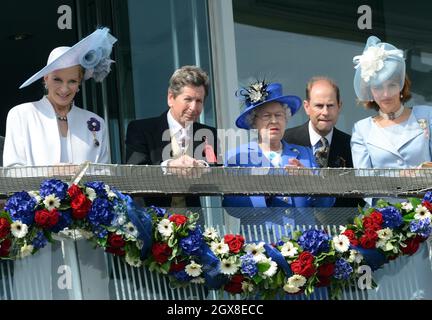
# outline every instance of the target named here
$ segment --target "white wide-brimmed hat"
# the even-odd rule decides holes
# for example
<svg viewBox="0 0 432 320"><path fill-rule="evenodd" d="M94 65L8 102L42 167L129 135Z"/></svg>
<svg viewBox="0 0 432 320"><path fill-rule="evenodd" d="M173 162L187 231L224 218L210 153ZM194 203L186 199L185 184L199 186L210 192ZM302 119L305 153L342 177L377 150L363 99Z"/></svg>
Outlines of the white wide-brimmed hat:
<svg viewBox="0 0 432 320"><path fill-rule="evenodd" d="M85 69L84 80L91 78L100 83L110 71L110 64L115 61L110 59L113 44L118 40L110 34L108 28L102 28L97 30L71 47L58 47L52 50L48 58L47 65L23 83L20 87L20 89L29 85L46 75L56 70L68 68L76 65L80 65Z"/></svg>
<svg viewBox="0 0 432 320"><path fill-rule="evenodd" d="M383 42L378 38L374 36L369 36L362 55L355 56L353 60L356 70L354 78L354 88L357 96L360 101L372 101L373 97L371 91L371 87L379 87L386 81L390 80L398 82L401 91L405 81L405 63L403 51L388 43Z"/></svg>

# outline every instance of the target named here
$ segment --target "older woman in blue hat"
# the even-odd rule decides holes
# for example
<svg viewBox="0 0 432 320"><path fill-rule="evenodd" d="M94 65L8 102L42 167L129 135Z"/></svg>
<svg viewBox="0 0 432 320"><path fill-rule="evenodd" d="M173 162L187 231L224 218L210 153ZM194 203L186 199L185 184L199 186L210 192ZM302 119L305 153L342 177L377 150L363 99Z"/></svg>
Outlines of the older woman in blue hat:
<svg viewBox="0 0 432 320"><path fill-rule="evenodd" d="M284 167L288 166L299 167L317 167L311 148L287 143L283 139L287 122L299 109L301 105L301 99L293 95L283 95L281 83L267 83L260 81L238 91L244 99L245 108L236 121L237 127L248 130L257 129L258 138L242 145L233 150L229 150L225 158L225 166L253 167ZM328 207L334 204L334 198L322 197L288 197L276 196L272 197L256 196L225 196L223 203L225 207L254 207L258 208L275 207ZM241 223L264 224L285 224L293 221L280 211L274 212L266 216L253 211L245 213L237 210L230 210L230 214L242 219Z"/></svg>
<svg viewBox="0 0 432 320"><path fill-rule="evenodd" d="M73 101L82 81L91 78L101 82L110 70L110 62L109 56L116 39L110 35L108 28L97 30L90 35L71 47L58 47L51 52L46 66L26 81L20 88L26 87L42 77L46 93L39 101L29 102L13 107L8 113L6 125L6 133L3 157L3 166L32 166L51 165L63 163L78 164L88 161L96 163L110 163L110 158L108 140L108 133L103 119L94 113L76 106Z"/></svg>
<svg viewBox="0 0 432 320"><path fill-rule="evenodd" d="M80 164L86 161L97 163L110 163L110 158L107 129L104 120L96 114L76 106L74 100L82 81L92 78L96 81L102 81L109 72L112 60L108 59L115 40L107 28L97 30L71 47L56 47L49 55L47 65L21 85L21 89L42 78L46 93L39 101L29 102L14 107L8 112L3 158L4 167L21 166L44 166L62 164ZM17 290L14 296L18 299L36 299L29 287L34 281L34 275L38 274L37 299L45 299L64 298L65 293L57 288L57 268L65 264L71 266L67 259L78 260L72 240L63 242L62 246L57 242L38 252L24 262L16 261L14 267L14 286ZM81 289L85 290L87 298L108 298L108 281L102 277L107 272L94 266L104 265L104 253L97 253L81 242L77 242L80 252L80 259L85 261L80 267L83 276L93 275L91 281L83 281L83 285L77 285L80 280L73 282L66 295L76 299L82 297ZM81 275L75 267L72 277ZM21 287L27 289L18 291ZM88 249L93 251L88 254Z"/></svg>
<svg viewBox="0 0 432 320"><path fill-rule="evenodd" d="M419 105L410 108L405 104L411 97L410 88L411 84L406 74L403 51L388 43L383 42L375 36L370 36L362 54L353 58L355 65L354 88L357 96L366 108L376 110L377 114L359 121L354 125L351 142L351 147L354 168L399 168L403 174L425 162L431 161L432 145L430 134L432 119L432 110L431 106ZM432 275L426 245L412 257L402 258L393 265L391 273L387 270L376 273L374 277L380 286L375 290L368 290L369 298L376 299L385 298L385 288L400 288L397 299L432 299L432 293L431 281ZM391 203L405 201L402 199L386 199ZM377 199L367 199L370 205L375 205ZM411 282L412 286L407 287L407 283Z"/></svg>

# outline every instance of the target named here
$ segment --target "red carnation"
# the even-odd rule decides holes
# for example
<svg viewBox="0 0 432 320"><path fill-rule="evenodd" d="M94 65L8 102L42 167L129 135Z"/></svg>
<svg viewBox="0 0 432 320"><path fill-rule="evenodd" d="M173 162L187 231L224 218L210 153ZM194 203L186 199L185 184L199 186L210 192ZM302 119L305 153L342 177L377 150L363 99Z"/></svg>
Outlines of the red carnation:
<svg viewBox="0 0 432 320"><path fill-rule="evenodd" d="M363 236L360 237L360 245L364 248L368 249L375 248L376 242L378 238L378 236L376 232L372 230L366 230Z"/></svg>
<svg viewBox="0 0 432 320"><path fill-rule="evenodd" d="M405 247L400 246L401 251L406 255L411 255L415 253L419 248L420 243L425 239L419 236L415 236L417 237L407 239L404 243L407 246Z"/></svg>
<svg viewBox="0 0 432 320"><path fill-rule="evenodd" d="M238 274L231 276L230 282L229 282L224 286L224 290L232 294L237 294L242 293L242 281L244 281L244 276L239 274Z"/></svg>
<svg viewBox="0 0 432 320"><path fill-rule="evenodd" d="M35 221L37 225L45 229L50 228L54 226L58 223L59 219L59 214L57 210L55 209L49 211L46 209L42 209L44 210L37 210L35 213Z"/></svg>
<svg viewBox="0 0 432 320"><path fill-rule="evenodd" d="M349 240L351 245L354 246L358 246L359 242L358 239L357 239L354 231L350 229L346 229L342 234L346 236Z"/></svg>
<svg viewBox="0 0 432 320"><path fill-rule="evenodd" d="M0 256L3 257L7 257L9 255L9 251L12 243L10 239L4 239L0 244Z"/></svg>
<svg viewBox="0 0 432 320"><path fill-rule="evenodd" d="M124 256L126 253L124 249L122 248L107 247L105 250L106 252L119 256Z"/></svg>
<svg viewBox="0 0 432 320"><path fill-rule="evenodd" d="M316 271L316 269L313 263L315 258L314 257L311 253L305 251L300 254L298 259L292 262L291 264L291 268L294 273L299 274L305 277L310 277L314 275Z"/></svg>
<svg viewBox="0 0 432 320"><path fill-rule="evenodd" d="M70 198L74 198L78 196L79 195L83 194L82 190L75 184L74 184L70 187L69 187L68 191L67 191L70 197Z"/></svg>
<svg viewBox="0 0 432 320"><path fill-rule="evenodd" d="M122 248L125 246L126 242L122 237L123 236L114 233L110 233L108 236L107 241L108 245L115 248Z"/></svg>
<svg viewBox="0 0 432 320"><path fill-rule="evenodd" d="M245 240L243 236L239 235L235 235L229 234L224 236L224 242L229 246L229 250L233 253L239 253L241 249L243 246Z"/></svg>
<svg viewBox="0 0 432 320"><path fill-rule="evenodd" d="M9 221L5 218L0 218L0 239L2 239L6 237L10 232L10 225Z"/></svg>
<svg viewBox="0 0 432 320"><path fill-rule="evenodd" d="M378 221L372 217L368 216L363 218L363 225L365 230L377 231L381 229L381 224L379 224L375 221Z"/></svg>
<svg viewBox="0 0 432 320"><path fill-rule="evenodd" d="M326 287L330 285L331 283L331 277L319 276L318 277L318 281L315 286L318 287Z"/></svg>
<svg viewBox="0 0 432 320"><path fill-rule="evenodd" d="M186 223L188 219L186 216L179 214L174 214L169 217L169 221L173 222L178 226L182 225Z"/></svg>
<svg viewBox="0 0 432 320"><path fill-rule="evenodd" d="M369 217L374 221L374 223L380 226L381 226L383 222L382 213L379 212L379 211L375 211L371 213Z"/></svg>
<svg viewBox="0 0 432 320"><path fill-rule="evenodd" d="M332 263L325 263L318 267L318 268L317 272L318 276L327 277L329 277L333 275L334 271L334 264Z"/></svg>
<svg viewBox="0 0 432 320"><path fill-rule="evenodd" d="M177 272L181 271L185 269L186 263L185 261L183 261L176 263L174 262L171 264L170 269L169 271L172 272Z"/></svg>
<svg viewBox="0 0 432 320"><path fill-rule="evenodd" d="M432 212L432 205L429 201L423 200L422 203L423 206L427 208L428 211Z"/></svg>
<svg viewBox="0 0 432 320"><path fill-rule="evenodd" d="M152 247L152 253L154 257L154 260L160 264L167 262L172 252L172 249L165 243L157 242L159 243L154 243Z"/></svg>
<svg viewBox="0 0 432 320"><path fill-rule="evenodd" d="M92 204L90 200L82 193L81 193L72 198L71 204L72 212L72 217L75 219L84 219L87 215L90 210Z"/></svg>

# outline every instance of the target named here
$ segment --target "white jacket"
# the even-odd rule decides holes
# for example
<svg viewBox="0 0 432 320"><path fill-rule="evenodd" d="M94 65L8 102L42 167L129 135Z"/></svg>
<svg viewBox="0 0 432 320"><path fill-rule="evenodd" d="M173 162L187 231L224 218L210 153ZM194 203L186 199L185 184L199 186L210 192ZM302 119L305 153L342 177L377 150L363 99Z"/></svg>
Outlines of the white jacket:
<svg viewBox="0 0 432 320"><path fill-rule="evenodd" d="M60 135L54 110L51 104L47 98L43 97L41 100L23 104L16 106L9 111L6 124L6 133L3 156L3 166L33 166L54 165L60 163L61 149ZM77 107L74 104L68 114L68 133L67 137L68 151L71 164L80 164L86 161L97 163L111 163L110 158L108 134L104 120L94 113ZM93 133L88 128L87 121L92 117L96 118L100 123L100 130L96 132L96 137L99 142L99 146L95 146Z"/></svg>

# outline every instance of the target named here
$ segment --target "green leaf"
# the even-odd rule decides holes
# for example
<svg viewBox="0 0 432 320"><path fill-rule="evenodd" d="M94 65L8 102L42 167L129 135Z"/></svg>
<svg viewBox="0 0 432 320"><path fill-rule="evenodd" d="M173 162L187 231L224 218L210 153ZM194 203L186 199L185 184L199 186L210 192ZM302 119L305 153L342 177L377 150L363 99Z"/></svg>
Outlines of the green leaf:
<svg viewBox="0 0 432 320"><path fill-rule="evenodd" d="M270 268L270 264L266 262L262 262L257 264L258 270L258 271L262 273L266 271Z"/></svg>

